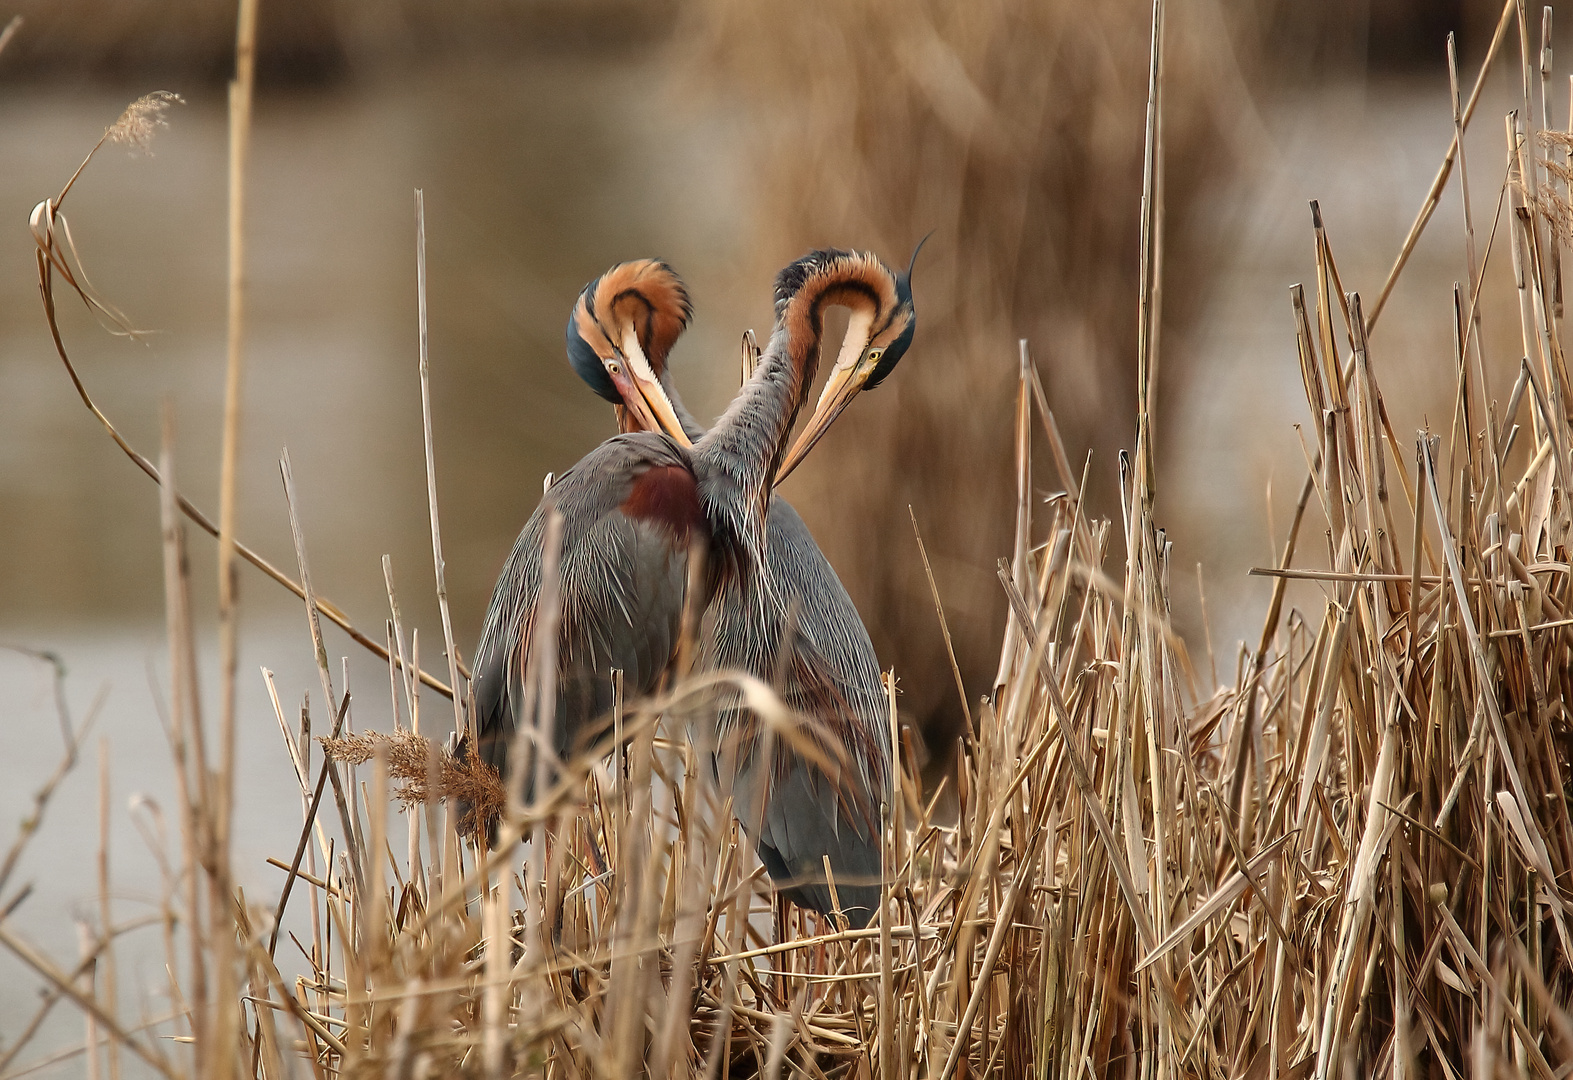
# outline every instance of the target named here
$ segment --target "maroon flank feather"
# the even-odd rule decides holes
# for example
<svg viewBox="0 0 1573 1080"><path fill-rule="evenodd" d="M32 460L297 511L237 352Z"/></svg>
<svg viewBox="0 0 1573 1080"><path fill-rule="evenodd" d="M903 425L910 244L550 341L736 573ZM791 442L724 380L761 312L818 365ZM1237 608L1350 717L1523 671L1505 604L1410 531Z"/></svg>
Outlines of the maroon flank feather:
<svg viewBox="0 0 1573 1080"><path fill-rule="evenodd" d="M870 744L870 732L861 724L845 694L828 675L822 664L809 663L801 651L794 649L792 659L793 673L801 699L788 703L816 721L804 733L816 741L833 768L829 779L842 812L849 820L859 818L865 827L877 832L879 807L872 802L871 794L852 778L858 771L858 762L872 763L880 761L879 751ZM871 778L874 792L888 788L889 780L877 770ZM783 757L777 759L778 778L784 774L790 762Z"/></svg>
<svg viewBox="0 0 1573 1080"><path fill-rule="evenodd" d="M693 530L705 530L705 520L698 496L695 478L689 470L679 466L655 466L646 470L632 482L629 494L620 507L628 517L662 527L671 535L676 544L686 548L690 542Z"/></svg>

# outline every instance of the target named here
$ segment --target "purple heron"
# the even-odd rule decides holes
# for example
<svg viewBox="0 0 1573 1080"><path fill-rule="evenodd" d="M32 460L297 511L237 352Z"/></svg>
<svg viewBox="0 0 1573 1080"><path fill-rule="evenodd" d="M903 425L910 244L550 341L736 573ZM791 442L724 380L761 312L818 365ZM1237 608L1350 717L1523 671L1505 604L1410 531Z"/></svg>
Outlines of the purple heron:
<svg viewBox="0 0 1573 1080"><path fill-rule="evenodd" d="M520 538L494 594L476 664L477 727L486 760L503 769L522 694L522 671L538 582L545 506L555 505L565 516L562 622L558 661L557 748L561 754L611 705L610 669L621 668L629 694L652 691L676 648L690 542L706 542L714 571L707 582L706 663L776 681L786 705L816 721L809 732L826 750L815 761L782 744L767 767L748 711L736 700L722 700L719 737L738 740L736 807L771 876L789 899L824 913L838 906L850 924L865 926L879 903L881 809L892 785L888 710L872 645L853 604L795 510L770 494L788 435L817 368L824 310L837 304L850 308L849 328L819 407L784 462L793 467L857 391L887 375L910 343L915 318L908 283L870 255L824 250L801 258L777 276L775 329L753 375L717 425L705 433L672 393L666 358L692 312L686 291L669 266L650 260L617 265L587 286L573 308L566 334L570 361L586 383L617 406L622 434L599 447L554 483ZM824 867L828 859L835 885L834 900Z"/></svg>

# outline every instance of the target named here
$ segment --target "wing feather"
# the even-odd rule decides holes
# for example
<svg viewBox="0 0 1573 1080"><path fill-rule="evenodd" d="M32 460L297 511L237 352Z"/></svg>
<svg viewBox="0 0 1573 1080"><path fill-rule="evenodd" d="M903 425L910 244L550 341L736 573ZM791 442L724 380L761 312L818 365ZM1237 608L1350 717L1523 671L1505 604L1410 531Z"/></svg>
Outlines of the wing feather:
<svg viewBox="0 0 1573 1080"><path fill-rule="evenodd" d="M494 589L476 660L474 685L478 742L484 759L506 774L509 748L521 716L525 667L540 587L545 524L553 507L562 513L566 522L560 564L562 606L559 621L556 750L565 756L593 738L596 723L612 706L611 670L623 670L625 691L631 697L652 691L668 666L677 642L687 582L688 546L660 524L630 516L622 507L635 481L649 469L675 466L692 473L686 455L662 436L634 434L608 440L556 480L520 534Z"/></svg>
<svg viewBox="0 0 1573 1080"><path fill-rule="evenodd" d="M735 805L742 809L762 860L778 885L792 900L821 911L831 911L831 897L822 862L828 856L843 911L853 925L865 925L878 905L881 868L881 807L890 801L891 767L887 709L877 658L854 604L797 513L778 497L770 506L766 536L769 588L736 583L716 607L707 645L714 666L738 668L774 682L788 707L807 719L802 730L822 751L811 756L779 744L768 767L747 751L738 755L742 765L735 779ZM722 702L718 739L736 738L749 748L756 744L755 721L735 700Z"/></svg>

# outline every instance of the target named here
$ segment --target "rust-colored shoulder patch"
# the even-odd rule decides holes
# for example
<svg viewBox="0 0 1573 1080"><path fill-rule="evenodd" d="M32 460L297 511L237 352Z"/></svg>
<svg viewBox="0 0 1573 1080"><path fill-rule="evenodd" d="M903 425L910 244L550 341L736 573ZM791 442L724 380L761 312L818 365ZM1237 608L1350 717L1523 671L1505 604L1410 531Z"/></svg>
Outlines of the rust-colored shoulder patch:
<svg viewBox="0 0 1573 1080"><path fill-rule="evenodd" d="M679 465L653 466L634 479L629 493L619 508L629 517L666 528L676 542L686 547L691 542L694 531L708 532L697 489L697 483L691 471Z"/></svg>

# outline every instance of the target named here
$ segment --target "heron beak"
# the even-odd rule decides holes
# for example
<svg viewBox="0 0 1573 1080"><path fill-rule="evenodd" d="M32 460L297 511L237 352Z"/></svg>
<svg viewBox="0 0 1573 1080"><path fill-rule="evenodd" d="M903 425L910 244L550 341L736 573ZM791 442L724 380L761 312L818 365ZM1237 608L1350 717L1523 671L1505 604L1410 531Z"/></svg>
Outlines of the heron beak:
<svg viewBox="0 0 1573 1080"><path fill-rule="evenodd" d="M856 380L856 367L837 367L828 380L813 414L805 427L786 455L776 474L775 483L780 484L798 465L862 388L861 381Z"/></svg>
<svg viewBox="0 0 1573 1080"><path fill-rule="evenodd" d="M626 372L609 373L608 373L623 403L623 408L631 415L634 425L630 430L657 432L663 430L640 390Z"/></svg>
<svg viewBox="0 0 1573 1080"><path fill-rule="evenodd" d="M625 332L622 350L627 361L630 375L637 390L637 396L648 414L653 414L649 430L663 432L683 447L692 447L692 442L684 431L670 399L654 373L639 344L636 333L630 326Z"/></svg>

